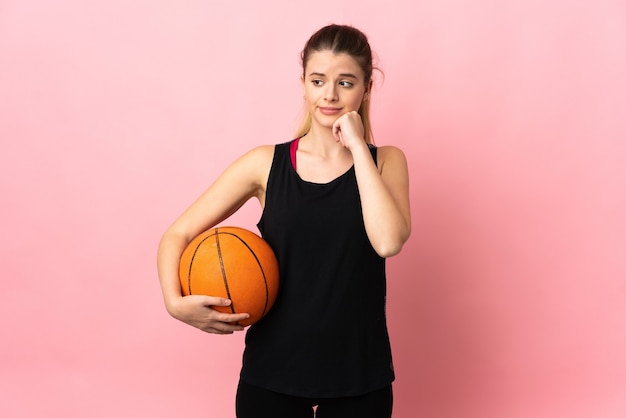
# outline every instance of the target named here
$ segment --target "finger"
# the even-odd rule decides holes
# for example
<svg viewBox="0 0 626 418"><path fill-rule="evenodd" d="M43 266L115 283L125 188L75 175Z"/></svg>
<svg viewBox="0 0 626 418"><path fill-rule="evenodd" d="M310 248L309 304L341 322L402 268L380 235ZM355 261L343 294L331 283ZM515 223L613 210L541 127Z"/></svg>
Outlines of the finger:
<svg viewBox="0 0 626 418"><path fill-rule="evenodd" d="M235 332L233 331L227 331L218 329L214 327L208 327L204 329L202 329L202 330L208 333L214 334L227 335L232 334Z"/></svg>
<svg viewBox="0 0 626 418"><path fill-rule="evenodd" d="M232 302L229 299L221 297L212 296L198 295L200 303L205 306L230 306Z"/></svg>
<svg viewBox="0 0 626 418"><path fill-rule="evenodd" d="M340 130L338 130L335 134L334 132L334 137L336 141L343 144L343 137Z"/></svg>
<svg viewBox="0 0 626 418"><path fill-rule="evenodd" d="M250 318L250 314L246 313L228 314L230 313L218 313L215 311L217 314L215 315L214 320L224 323L234 323Z"/></svg>
<svg viewBox="0 0 626 418"><path fill-rule="evenodd" d="M341 126L338 119L338 121L335 122L333 126L333 135L337 143L338 142L339 142L343 144L343 136Z"/></svg>
<svg viewBox="0 0 626 418"><path fill-rule="evenodd" d="M336 141L338 141L340 140L339 136L340 132L339 118L333 125L332 128L332 132L334 137Z"/></svg>
<svg viewBox="0 0 626 418"><path fill-rule="evenodd" d="M227 323L217 322L218 323L213 323L211 327L209 327L214 333L227 334L231 334L235 332L244 331L245 327L241 325Z"/></svg>
<svg viewBox="0 0 626 418"><path fill-rule="evenodd" d="M181 298L188 303L193 303L197 305L212 306L210 305L221 306L228 306L231 302L226 298L214 296L200 295L186 295Z"/></svg>

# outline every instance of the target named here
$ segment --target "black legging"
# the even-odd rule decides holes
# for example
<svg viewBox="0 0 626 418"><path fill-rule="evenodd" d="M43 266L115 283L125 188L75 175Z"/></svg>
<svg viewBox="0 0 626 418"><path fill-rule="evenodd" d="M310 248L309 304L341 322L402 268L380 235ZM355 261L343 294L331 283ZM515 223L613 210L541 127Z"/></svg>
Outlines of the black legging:
<svg viewBox="0 0 626 418"><path fill-rule="evenodd" d="M343 418L351 417L368 418L390 418L392 413L393 399L392 385L382 389L359 396L349 397L313 399L281 394L251 385L240 381L237 392L236 403L236 410L237 418ZM313 412L317 405L317 413Z"/></svg>

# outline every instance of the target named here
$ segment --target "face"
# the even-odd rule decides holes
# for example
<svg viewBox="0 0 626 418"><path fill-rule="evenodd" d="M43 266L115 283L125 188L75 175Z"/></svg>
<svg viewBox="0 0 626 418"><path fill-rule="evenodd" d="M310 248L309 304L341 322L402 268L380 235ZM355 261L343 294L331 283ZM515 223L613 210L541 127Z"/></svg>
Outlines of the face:
<svg viewBox="0 0 626 418"><path fill-rule="evenodd" d="M320 51L310 54L302 79L305 102L313 123L330 129L334 122L342 115L351 111L358 111L369 87L365 85L363 72L357 61L349 55L343 54L336 54L331 51Z"/></svg>

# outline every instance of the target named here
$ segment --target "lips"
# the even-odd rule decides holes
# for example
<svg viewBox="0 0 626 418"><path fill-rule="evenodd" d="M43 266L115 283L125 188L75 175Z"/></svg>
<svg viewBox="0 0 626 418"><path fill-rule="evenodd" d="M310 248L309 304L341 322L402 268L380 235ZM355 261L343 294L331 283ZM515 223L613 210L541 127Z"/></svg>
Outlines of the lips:
<svg viewBox="0 0 626 418"><path fill-rule="evenodd" d="M325 107L319 107L320 112L325 115L335 115L341 112L341 108Z"/></svg>

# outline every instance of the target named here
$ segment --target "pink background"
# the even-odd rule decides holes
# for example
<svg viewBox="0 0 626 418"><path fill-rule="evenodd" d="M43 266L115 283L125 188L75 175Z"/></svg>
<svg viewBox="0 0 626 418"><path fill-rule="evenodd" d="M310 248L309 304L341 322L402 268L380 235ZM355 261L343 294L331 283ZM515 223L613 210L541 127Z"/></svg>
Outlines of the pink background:
<svg viewBox="0 0 626 418"><path fill-rule="evenodd" d="M626 4L619 0L556 1L432 0L409 2L349 0L302 3L291 1L61 1L5 0L0 3L0 181L2 204L0 319L0 415L4 417L232 417L244 334L222 337L202 333L170 318L163 308L155 268L156 245L164 229L234 158L257 144L290 140L301 112L299 52L311 32L330 22L352 23L368 33L386 77L376 85L373 122L377 144L396 144L405 150L410 164L414 233L402 254L389 260L389 322L397 372L395 417L616 418L626 416L626 124ZM254 229L260 210L251 202L226 223Z"/></svg>

